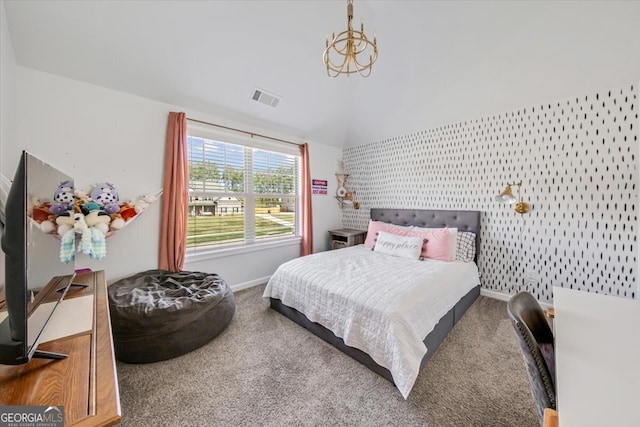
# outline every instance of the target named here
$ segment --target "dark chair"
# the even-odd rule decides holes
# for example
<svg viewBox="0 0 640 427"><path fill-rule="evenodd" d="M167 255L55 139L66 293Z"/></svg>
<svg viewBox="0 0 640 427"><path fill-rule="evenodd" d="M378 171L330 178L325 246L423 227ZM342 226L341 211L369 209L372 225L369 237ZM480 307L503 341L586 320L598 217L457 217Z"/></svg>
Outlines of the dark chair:
<svg viewBox="0 0 640 427"><path fill-rule="evenodd" d="M553 334L544 311L536 300L530 293L520 292L512 297L507 304L507 310L519 340L531 386L533 398L541 425L543 424L543 414L545 408L556 409L555 375L554 342Z"/></svg>

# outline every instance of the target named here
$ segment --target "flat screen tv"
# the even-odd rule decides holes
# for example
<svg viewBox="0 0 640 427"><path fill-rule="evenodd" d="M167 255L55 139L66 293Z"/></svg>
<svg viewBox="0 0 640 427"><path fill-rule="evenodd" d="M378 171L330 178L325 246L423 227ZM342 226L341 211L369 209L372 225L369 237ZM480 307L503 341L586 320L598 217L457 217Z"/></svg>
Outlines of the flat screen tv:
<svg viewBox="0 0 640 427"><path fill-rule="evenodd" d="M4 222L2 230L1 244L5 257L5 294L6 304L0 311L0 364L13 365L26 363L34 357L62 358L66 355L38 351L37 346L42 334L54 311L64 297L74 277L74 262L65 264L59 261L60 241L52 235L44 233L33 219L31 210L35 200L51 201L58 185L65 181L72 181L72 178L27 152L23 151L4 205ZM47 299L37 297L47 293Z"/></svg>

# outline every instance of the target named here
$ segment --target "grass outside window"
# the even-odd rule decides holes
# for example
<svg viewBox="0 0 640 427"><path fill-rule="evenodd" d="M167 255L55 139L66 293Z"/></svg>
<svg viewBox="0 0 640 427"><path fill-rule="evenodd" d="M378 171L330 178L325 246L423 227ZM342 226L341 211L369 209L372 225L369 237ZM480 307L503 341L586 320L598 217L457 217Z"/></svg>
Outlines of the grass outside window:
<svg viewBox="0 0 640 427"><path fill-rule="evenodd" d="M190 216L188 225L193 235L188 236L187 241L187 245L192 246L201 246L214 244L222 242L231 244L244 241L244 214L229 214L221 216ZM257 212L255 220L256 224L255 228L256 239L262 239L274 236L295 236L295 214L291 212L279 213L281 212L261 213Z"/></svg>

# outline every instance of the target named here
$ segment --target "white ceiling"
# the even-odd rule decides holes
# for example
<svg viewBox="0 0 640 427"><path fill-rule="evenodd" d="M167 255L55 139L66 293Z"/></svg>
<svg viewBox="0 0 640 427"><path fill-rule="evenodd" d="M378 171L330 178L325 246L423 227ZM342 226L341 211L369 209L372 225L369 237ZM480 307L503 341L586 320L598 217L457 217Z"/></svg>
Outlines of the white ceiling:
<svg viewBox="0 0 640 427"><path fill-rule="evenodd" d="M257 125L268 124L301 138L338 146L387 137L556 98L612 84L625 84L640 79L640 2L501 2L355 1L355 23L365 22L365 33L377 36L381 54L370 78L328 78L321 59L327 34L346 29L346 2L342 1L4 1L17 63L24 66L218 116L244 120ZM282 96L281 104L275 109L249 100L255 86Z"/></svg>

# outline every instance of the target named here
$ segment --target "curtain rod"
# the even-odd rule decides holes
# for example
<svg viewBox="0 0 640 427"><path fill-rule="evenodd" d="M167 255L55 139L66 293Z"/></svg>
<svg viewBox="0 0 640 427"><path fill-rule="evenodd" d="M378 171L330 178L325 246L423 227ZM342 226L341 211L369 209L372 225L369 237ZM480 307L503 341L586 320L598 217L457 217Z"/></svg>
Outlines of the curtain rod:
<svg viewBox="0 0 640 427"><path fill-rule="evenodd" d="M256 136L268 139L285 143L298 146L301 146L302 144L289 141L260 134L239 129L217 124L190 118L187 117L187 120L190 121L222 128L250 135L252 137Z"/></svg>

